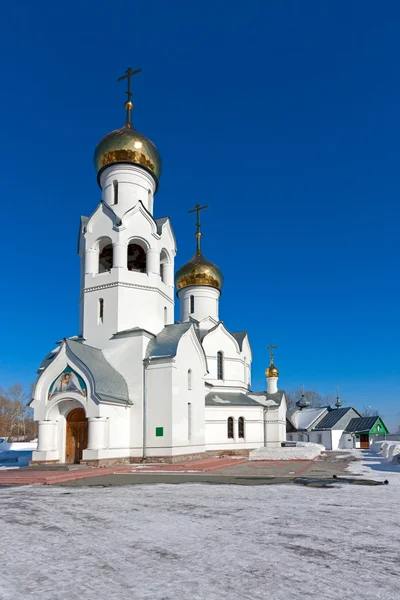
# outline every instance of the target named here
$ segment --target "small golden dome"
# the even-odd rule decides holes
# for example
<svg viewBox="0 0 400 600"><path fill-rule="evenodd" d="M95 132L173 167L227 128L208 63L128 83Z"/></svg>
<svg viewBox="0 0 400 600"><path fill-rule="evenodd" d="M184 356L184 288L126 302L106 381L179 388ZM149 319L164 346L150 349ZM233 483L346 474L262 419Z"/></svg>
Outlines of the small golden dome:
<svg viewBox="0 0 400 600"><path fill-rule="evenodd" d="M94 157L95 167L98 174L98 180L103 169L112 164L123 163L135 164L144 168L152 174L158 187L158 180L161 174L161 158L155 145L145 136L134 129L130 124L126 124L123 128L112 131L103 138L96 147ZM131 111L131 106L126 107ZM133 107L132 102L128 103Z"/></svg>
<svg viewBox="0 0 400 600"><path fill-rule="evenodd" d="M266 369L265 374L267 378L272 377L278 377L279 375L279 371L277 367L273 364L272 364Z"/></svg>
<svg viewBox="0 0 400 600"><path fill-rule="evenodd" d="M216 265L205 259L202 253L196 252L195 256L178 270L175 277L175 284L178 290L191 286L196 285L212 287L221 290L223 282L223 276L221 271Z"/></svg>

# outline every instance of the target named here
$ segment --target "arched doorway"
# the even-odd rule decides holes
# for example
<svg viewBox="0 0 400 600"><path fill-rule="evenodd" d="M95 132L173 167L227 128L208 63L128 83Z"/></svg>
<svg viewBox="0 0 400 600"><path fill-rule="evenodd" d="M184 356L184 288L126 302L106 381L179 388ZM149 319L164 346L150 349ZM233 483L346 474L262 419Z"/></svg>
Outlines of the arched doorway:
<svg viewBox="0 0 400 600"><path fill-rule="evenodd" d="M83 408L76 408L67 415L66 422L66 463L78 463L82 460L83 450L87 448L88 440L88 421L85 416L85 412Z"/></svg>

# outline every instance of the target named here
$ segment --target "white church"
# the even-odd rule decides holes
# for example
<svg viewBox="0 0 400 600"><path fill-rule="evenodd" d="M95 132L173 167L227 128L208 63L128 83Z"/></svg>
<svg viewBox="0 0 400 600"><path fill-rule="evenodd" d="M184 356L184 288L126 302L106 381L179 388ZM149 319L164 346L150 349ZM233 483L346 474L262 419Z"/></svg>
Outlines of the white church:
<svg viewBox="0 0 400 600"><path fill-rule="evenodd" d="M95 151L95 163L102 199L91 215L80 219L79 250L81 265L80 288L80 335L64 339L42 360L31 405L39 428L38 450L33 453L33 463L82 463L90 465L121 464L143 460L171 462L203 456L242 453L261 446L279 447L286 438L286 400L283 392L278 390L278 370L272 362L266 371L267 391L254 392L250 390L252 353L247 331L228 331L219 315L219 301L224 279L218 267L204 257L201 249L200 206L196 206L197 216L196 249L194 257L174 274L176 242L169 217L156 218L154 214L161 169L161 158L153 143L133 127L130 82L133 71L128 69L125 77L128 81L125 125L102 138ZM174 323L175 292L179 300L180 320Z"/></svg>

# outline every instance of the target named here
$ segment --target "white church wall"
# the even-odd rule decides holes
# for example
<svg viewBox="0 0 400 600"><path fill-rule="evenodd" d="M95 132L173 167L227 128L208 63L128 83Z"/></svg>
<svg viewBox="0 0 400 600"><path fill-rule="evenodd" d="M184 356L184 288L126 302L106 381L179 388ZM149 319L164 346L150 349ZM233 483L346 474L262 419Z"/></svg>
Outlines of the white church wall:
<svg viewBox="0 0 400 600"><path fill-rule="evenodd" d="M172 415L173 371L175 367L173 359L169 358L164 360L158 360L150 363L146 371L146 421L147 425L146 429L147 433L146 438L146 452L148 456L154 456L171 455L172 441Z"/></svg>
<svg viewBox="0 0 400 600"><path fill-rule="evenodd" d="M205 286L190 286L179 291L178 294L180 305L180 320L184 323L190 316L198 321L211 317L217 322L219 318L219 301L220 291L214 288ZM194 308L193 313L191 310L192 306ZM191 298L193 295L193 302L191 302Z"/></svg>
<svg viewBox="0 0 400 600"><path fill-rule="evenodd" d="M336 451L339 447L341 438L342 438L343 433L343 429L341 430L332 429L331 432L331 449Z"/></svg>
<svg viewBox="0 0 400 600"><path fill-rule="evenodd" d="M210 331L203 339L203 347L207 358L208 370L207 381L214 385L226 387L238 387L247 388L247 383L245 380L245 364L236 341L223 327L220 326L215 329ZM217 379L217 356L218 352L223 352L223 379Z"/></svg>
<svg viewBox="0 0 400 600"><path fill-rule="evenodd" d="M222 407L206 406L205 415L206 450L236 450L259 447L264 444L263 408L253 407L227 406ZM233 416L234 422L234 439L228 438L228 418ZM244 417L244 438L239 438L238 421L239 417Z"/></svg>
<svg viewBox="0 0 400 600"><path fill-rule="evenodd" d="M173 454L182 454L204 452L205 446L205 384L204 380L205 370L205 359L198 342L193 331L189 331L181 338L175 360L175 368L173 372L173 404L172 408L173 426Z"/></svg>
<svg viewBox="0 0 400 600"><path fill-rule="evenodd" d="M112 164L102 172L100 179L100 184L102 188L102 195L103 201L111 207L121 217L139 201L140 201L152 215L155 189L155 180L146 170L134 165L124 164ZM118 182L118 204L115 204L114 182Z"/></svg>

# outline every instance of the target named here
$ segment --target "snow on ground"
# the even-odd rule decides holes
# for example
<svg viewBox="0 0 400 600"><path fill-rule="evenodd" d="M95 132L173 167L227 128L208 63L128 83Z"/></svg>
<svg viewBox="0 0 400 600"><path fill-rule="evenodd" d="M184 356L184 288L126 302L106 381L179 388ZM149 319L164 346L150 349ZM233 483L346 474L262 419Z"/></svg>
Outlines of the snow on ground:
<svg viewBox="0 0 400 600"><path fill-rule="evenodd" d="M388 486L343 486L330 489L310 488L294 485L242 486L189 484L80 488L35 486L0 489L0 530L2 539L0 589L0 600L66 600L237 600L342 600L362 591L363 600L399 598L399 572L400 530L398 503L400 488L400 474L370 469L367 476L391 480ZM366 462L380 462L376 457L366 456Z"/></svg>

